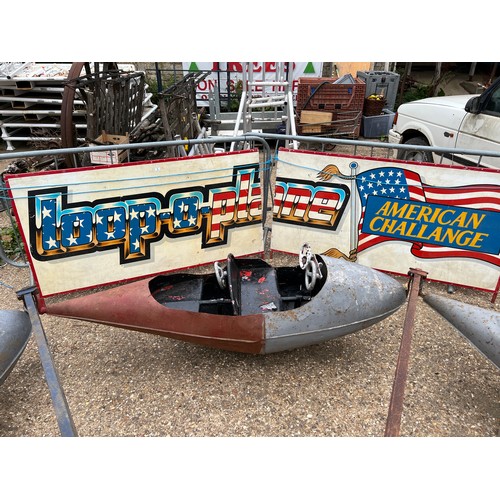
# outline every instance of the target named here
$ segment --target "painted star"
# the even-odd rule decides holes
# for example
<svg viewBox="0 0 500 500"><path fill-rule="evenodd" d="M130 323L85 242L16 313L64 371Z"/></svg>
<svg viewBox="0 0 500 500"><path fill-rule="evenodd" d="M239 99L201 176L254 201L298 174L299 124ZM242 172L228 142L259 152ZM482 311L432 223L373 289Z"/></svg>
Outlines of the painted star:
<svg viewBox="0 0 500 500"><path fill-rule="evenodd" d="M42 218L51 217L51 214L52 210L45 207L44 207L42 211L42 215L44 217Z"/></svg>
<svg viewBox="0 0 500 500"><path fill-rule="evenodd" d="M57 248L57 241L50 237L45 243L49 245L49 249L53 247L56 248Z"/></svg>

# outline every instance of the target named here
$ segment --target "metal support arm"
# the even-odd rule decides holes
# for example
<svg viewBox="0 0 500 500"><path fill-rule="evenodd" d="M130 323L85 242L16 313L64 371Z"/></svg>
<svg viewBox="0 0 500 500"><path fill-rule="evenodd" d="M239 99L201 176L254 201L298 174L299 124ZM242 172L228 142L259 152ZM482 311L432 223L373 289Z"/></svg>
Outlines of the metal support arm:
<svg viewBox="0 0 500 500"><path fill-rule="evenodd" d="M386 426L385 433L385 437L396 437L400 435L400 430L403 408L404 394L408 371L412 337L417 301L419 295L424 281L428 273L419 269L411 269L408 273L410 277L409 286L408 303L403 327L403 331L397 363Z"/></svg>
<svg viewBox="0 0 500 500"><path fill-rule="evenodd" d="M33 334L36 340L40 358L56 415L57 420L61 435L64 437L76 437L77 433L69 408L54 362L48 343L35 303L33 295L36 291L36 287L28 287L17 292L18 298L23 301L31 321Z"/></svg>

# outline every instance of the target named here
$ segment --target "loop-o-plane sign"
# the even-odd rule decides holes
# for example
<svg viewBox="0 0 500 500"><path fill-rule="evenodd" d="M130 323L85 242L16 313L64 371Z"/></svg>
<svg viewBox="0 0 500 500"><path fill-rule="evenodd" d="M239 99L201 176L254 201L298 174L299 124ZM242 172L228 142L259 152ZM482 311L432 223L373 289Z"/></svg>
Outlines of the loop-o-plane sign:
<svg viewBox="0 0 500 500"><path fill-rule="evenodd" d="M242 152L108 166L104 166L8 176L7 185L13 196L15 212L20 224L33 271L42 297L112 283L227 258L228 246L237 256L262 252L262 210L259 153L255 150Z"/></svg>

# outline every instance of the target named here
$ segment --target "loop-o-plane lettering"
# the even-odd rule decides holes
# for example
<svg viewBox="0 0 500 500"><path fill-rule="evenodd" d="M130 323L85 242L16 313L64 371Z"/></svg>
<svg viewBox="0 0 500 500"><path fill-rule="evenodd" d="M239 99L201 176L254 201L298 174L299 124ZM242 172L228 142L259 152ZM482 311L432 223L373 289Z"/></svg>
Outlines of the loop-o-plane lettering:
<svg viewBox="0 0 500 500"><path fill-rule="evenodd" d="M91 203L68 203L68 187L45 190L30 191L30 226L33 257L38 260L56 259L119 247L120 251L120 263L149 259L150 244L164 237L175 238L202 233L202 248L225 244L227 240L227 231L232 227L258 223L262 220L261 191L258 167L235 168L233 183L213 186L197 187L187 191L172 191L163 196L158 193L115 199L95 200Z"/></svg>

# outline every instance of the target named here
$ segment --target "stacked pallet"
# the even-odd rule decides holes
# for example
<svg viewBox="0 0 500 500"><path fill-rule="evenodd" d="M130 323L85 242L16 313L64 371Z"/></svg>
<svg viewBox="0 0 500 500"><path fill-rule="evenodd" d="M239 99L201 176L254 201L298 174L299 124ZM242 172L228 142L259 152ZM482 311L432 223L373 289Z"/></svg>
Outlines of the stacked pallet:
<svg viewBox="0 0 500 500"><path fill-rule="evenodd" d="M7 150L15 150L15 144L40 141L49 147L60 144L61 134L61 107L65 85L72 63L5 62L0 64L0 123L1 139L5 142ZM78 142L84 142L87 134L87 120L86 105L84 101L76 97L73 103L73 123L76 130ZM143 120L153 112L157 107L151 103L152 94L146 92L143 104ZM126 71L135 71L133 65L120 65L119 68Z"/></svg>

